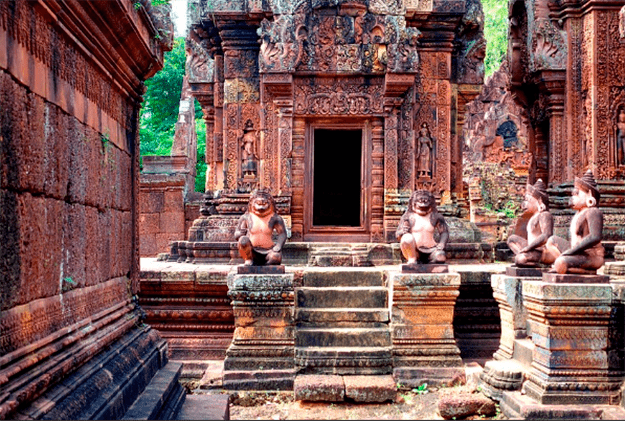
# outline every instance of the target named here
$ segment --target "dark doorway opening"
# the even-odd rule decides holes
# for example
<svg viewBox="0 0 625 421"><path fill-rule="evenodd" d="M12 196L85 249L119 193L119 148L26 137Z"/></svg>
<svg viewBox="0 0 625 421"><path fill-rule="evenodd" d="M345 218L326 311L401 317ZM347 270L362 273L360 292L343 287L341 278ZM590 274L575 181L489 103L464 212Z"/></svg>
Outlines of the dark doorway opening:
<svg viewBox="0 0 625 421"><path fill-rule="evenodd" d="M361 188L362 130L339 130L317 129L314 132L313 167L313 226L338 226L357 227L361 226Z"/></svg>

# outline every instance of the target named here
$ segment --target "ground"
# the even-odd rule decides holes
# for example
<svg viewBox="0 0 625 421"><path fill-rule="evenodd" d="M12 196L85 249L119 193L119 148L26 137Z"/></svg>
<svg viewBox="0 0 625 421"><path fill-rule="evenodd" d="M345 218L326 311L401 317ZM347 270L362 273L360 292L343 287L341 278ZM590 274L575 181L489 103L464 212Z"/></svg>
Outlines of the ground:
<svg viewBox="0 0 625 421"><path fill-rule="evenodd" d="M293 401L293 392L231 392L230 419L235 420L362 420L371 419L416 420L425 419L430 420L443 419L438 412L438 402L441 396L471 391L467 386L436 389L423 391L399 391L397 402L391 402L379 404L361 404L345 402L339 403ZM507 419L498 411L497 415L490 417L476 415L467 419L492 420L498 420ZM213 390L208 393L226 393ZM205 393L197 389L194 393Z"/></svg>

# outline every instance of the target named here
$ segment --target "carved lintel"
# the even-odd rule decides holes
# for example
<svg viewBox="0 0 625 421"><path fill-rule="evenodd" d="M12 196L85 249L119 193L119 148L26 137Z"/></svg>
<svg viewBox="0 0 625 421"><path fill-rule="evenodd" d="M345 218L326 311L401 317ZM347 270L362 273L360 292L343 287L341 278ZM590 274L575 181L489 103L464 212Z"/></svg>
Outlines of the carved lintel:
<svg viewBox="0 0 625 421"><path fill-rule="evenodd" d="M293 92L293 78L292 74L282 73L278 74L262 74L262 81L263 85L268 91L271 95L277 98L292 98Z"/></svg>
<svg viewBox="0 0 625 421"><path fill-rule="evenodd" d="M550 70L540 72L539 85L544 89L547 94L548 110L551 115L562 114L564 110L565 93L566 75L565 71L555 70L556 71Z"/></svg>
<svg viewBox="0 0 625 421"><path fill-rule="evenodd" d="M397 98L403 95L407 92L409 88L413 86L415 82L415 75L411 74L387 73L384 80L384 91L385 101L389 98Z"/></svg>
<svg viewBox="0 0 625 421"><path fill-rule="evenodd" d="M214 86L213 82L199 82L195 83L191 82L189 84L191 88L192 94L201 104L202 108L210 107L214 105Z"/></svg>

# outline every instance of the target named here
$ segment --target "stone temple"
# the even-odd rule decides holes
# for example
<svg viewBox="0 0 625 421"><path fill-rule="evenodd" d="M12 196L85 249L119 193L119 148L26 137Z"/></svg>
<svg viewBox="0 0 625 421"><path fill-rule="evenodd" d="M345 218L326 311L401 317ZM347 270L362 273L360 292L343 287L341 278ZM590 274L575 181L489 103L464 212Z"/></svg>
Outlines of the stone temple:
<svg viewBox="0 0 625 421"><path fill-rule="evenodd" d="M625 170L625 1L582 1L520 0L511 2L507 65L484 87L484 13L478 0L194 0L188 6L187 73L171 157L139 157L139 115L145 81L160 69L173 40L168 5L152 5L150 1L1 1L0 11L0 419L226 419L229 415L228 394L186 394L181 385L214 374L215 387L230 390L291 390L297 400L383 402L396 400L397 390L474 383L511 418L625 418L625 263ZM592 209L604 265L597 270L549 274L549 266L514 267L505 239L513 227L479 220L486 193L463 172L484 164L507 170L492 177L513 200L520 201L526 184L543 180L556 235L584 237L589 229L567 204L583 173L596 195L582 204ZM253 190L270 191L289 235L277 267L243 267L233 234ZM431 192L448 231L444 263L405 265L396 231L414 190ZM197 143L206 141L206 194L193 193ZM198 139L188 123L193 120L193 99L199 100L207 127L205 139ZM514 234L524 231L521 217Z"/></svg>

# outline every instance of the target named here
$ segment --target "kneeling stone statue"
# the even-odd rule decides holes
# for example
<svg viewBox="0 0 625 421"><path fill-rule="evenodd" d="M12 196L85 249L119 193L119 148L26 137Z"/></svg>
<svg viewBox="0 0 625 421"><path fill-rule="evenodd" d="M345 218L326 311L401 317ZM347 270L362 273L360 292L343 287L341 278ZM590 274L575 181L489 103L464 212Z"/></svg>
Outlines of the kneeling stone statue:
<svg viewBox="0 0 625 421"><path fill-rule="evenodd" d="M275 200L269 192L264 190L256 190L250 197L247 212L240 217L235 234L235 238L238 242L239 251L247 266L256 265L280 265L282 261L282 250L287 238L287 231L283 218L279 216L276 210ZM273 237L274 231L277 236L274 244Z"/></svg>
<svg viewBox="0 0 625 421"><path fill-rule="evenodd" d="M446 262L445 246L449 237L448 227L442 215L437 211L435 199L432 193L426 190L415 190L410 198L408 209L401 218L395 235L400 244L401 250L409 265L419 263L439 264ZM435 240L435 233L438 233L439 241Z"/></svg>

